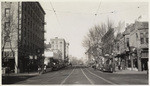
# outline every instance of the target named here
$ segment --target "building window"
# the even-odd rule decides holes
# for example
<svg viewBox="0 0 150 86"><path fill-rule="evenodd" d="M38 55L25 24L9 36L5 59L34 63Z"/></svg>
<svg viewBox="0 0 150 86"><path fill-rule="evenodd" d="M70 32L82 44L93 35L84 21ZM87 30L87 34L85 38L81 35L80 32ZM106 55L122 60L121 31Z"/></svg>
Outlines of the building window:
<svg viewBox="0 0 150 86"><path fill-rule="evenodd" d="M10 14L10 8L5 8L5 17L8 17Z"/></svg>
<svg viewBox="0 0 150 86"><path fill-rule="evenodd" d="M117 49L119 52L119 43L117 43Z"/></svg>
<svg viewBox="0 0 150 86"><path fill-rule="evenodd" d="M144 44L144 38L139 39L141 40L141 44Z"/></svg>
<svg viewBox="0 0 150 86"><path fill-rule="evenodd" d="M56 49L58 49L58 45L56 45Z"/></svg>
<svg viewBox="0 0 150 86"><path fill-rule="evenodd" d="M2 56L7 57L13 57L14 53L15 52L5 51L4 50L4 55Z"/></svg>
<svg viewBox="0 0 150 86"><path fill-rule="evenodd" d="M127 38L127 47L129 47L129 38Z"/></svg>
<svg viewBox="0 0 150 86"><path fill-rule="evenodd" d="M142 52L141 55L142 58L148 58L148 52Z"/></svg>
<svg viewBox="0 0 150 86"><path fill-rule="evenodd" d="M62 45L60 45L60 48L62 48Z"/></svg>
<svg viewBox="0 0 150 86"><path fill-rule="evenodd" d="M24 23L26 23L26 18L27 18L25 13L24 18Z"/></svg>
<svg viewBox="0 0 150 86"><path fill-rule="evenodd" d="M149 38L146 38L146 42L147 44L149 40L147 39Z"/></svg>
<svg viewBox="0 0 150 86"><path fill-rule="evenodd" d="M146 43L148 43L148 32L146 32Z"/></svg>
<svg viewBox="0 0 150 86"><path fill-rule="evenodd" d="M140 38L141 44L144 44L144 34L142 33L140 33Z"/></svg>
<svg viewBox="0 0 150 86"><path fill-rule="evenodd" d="M7 32L10 26L10 22L5 22L5 27L4 27Z"/></svg>

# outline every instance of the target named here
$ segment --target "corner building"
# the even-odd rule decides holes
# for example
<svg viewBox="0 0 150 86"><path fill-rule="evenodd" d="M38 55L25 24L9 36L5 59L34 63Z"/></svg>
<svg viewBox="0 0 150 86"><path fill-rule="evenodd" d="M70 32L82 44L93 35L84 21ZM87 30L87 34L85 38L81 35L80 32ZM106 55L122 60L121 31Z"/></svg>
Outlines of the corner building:
<svg viewBox="0 0 150 86"><path fill-rule="evenodd" d="M45 33L44 27L44 23L45 25L44 19L45 13L39 2L2 2L1 5L1 10L3 19L2 19L1 23L2 27L2 33L4 33L8 25L11 30L13 27L14 31L10 32L14 35L10 38L12 39L11 42L12 48L9 44L10 42L4 42L5 34L2 35L2 46L5 44L3 57L6 57L6 54L11 54L11 47L14 52L14 57L13 55L9 55L7 58L7 61L3 62L4 65L2 66L7 67L5 66L10 67L11 70L14 70L15 73L22 72L32 71L36 71L37 70L37 66L41 64L40 60L42 59L41 57L44 52L44 31ZM9 16L13 18L10 20Z"/></svg>

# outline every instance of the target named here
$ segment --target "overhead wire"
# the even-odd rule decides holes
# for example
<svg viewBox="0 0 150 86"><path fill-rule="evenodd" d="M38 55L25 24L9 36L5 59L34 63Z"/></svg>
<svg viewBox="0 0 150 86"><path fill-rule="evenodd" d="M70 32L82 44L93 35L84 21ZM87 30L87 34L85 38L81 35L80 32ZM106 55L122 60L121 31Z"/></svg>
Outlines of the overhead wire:
<svg viewBox="0 0 150 86"><path fill-rule="evenodd" d="M50 4L52 8L52 10L54 13L56 17L58 23L60 27L61 30L62 28L60 22L57 15L56 11L53 6L50 0Z"/></svg>
<svg viewBox="0 0 150 86"><path fill-rule="evenodd" d="M96 17L101 6L101 4L102 0L100 0L96 13L94 15L93 23L95 23Z"/></svg>
<svg viewBox="0 0 150 86"><path fill-rule="evenodd" d="M83 14L85 15L85 14L90 14L93 15L94 14L94 19L92 20L92 24L95 23L96 18L98 15L109 14L111 13L111 14L114 14L114 13L121 13L121 12L125 12L125 11L134 10L130 8L130 9L127 10L126 8L125 10L120 10L120 11L114 10L115 11L103 12L103 13L98 13L98 11L100 10L101 7L102 0L100 0L98 7L95 13L82 13L82 12L71 12L71 11L57 11L54 8L50 0L50 4L52 8L52 10L49 9L45 9L50 11L53 11L56 17L57 21L61 29L62 29L59 19L59 20L56 12L60 12L60 13ZM138 9L140 8L143 7L143 5L142 6L138 6L136 8L138 8ZM145 5L144 6L145 6Z"/></svg>
<svg viewBox="0 0 150 86"><path fill-rule="evenodd" d="M125 11L135 10L135 9L134 7L134 9L128 8L130 9L121 10L117 10L105 12L98 13L92 12L94 13L87 13L79 12L65 11L57 11L59 10L55 11L56 14L56 12L59 13L64 13L77 14L83 14L92 15L96 15L96 16L105 14L116 13L127 12ZM138 9L144 6L146 5L144 5L142 6L137 6L136 8L138 8ZM54 11L49 9L45 9L45 10L52 11L54 12Z"/></svg>

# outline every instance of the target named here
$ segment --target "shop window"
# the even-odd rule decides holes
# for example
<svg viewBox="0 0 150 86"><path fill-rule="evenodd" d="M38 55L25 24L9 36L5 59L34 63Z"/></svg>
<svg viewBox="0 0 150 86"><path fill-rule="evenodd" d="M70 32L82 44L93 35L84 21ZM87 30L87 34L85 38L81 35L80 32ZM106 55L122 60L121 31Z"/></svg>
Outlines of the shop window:
<svg viewBox="0 0 150 86"><path fill-rule="evenodd" d="M149 40L148 39L148 32L146 32L145 36L146 34L146 42L147 44Z"/></svg>
<svg viewBox="0 0 150 86"><path fill-rule="evenodd" d="M140 38L141 44L144 44L144 34L142 33L140 33Z"/></svg>
<svg viewBox="0 0 150 86"><path fill-rule="evenodd" d="M129 38L125 39L127 40L127 47L129 47Z"/></svg>
<svg viewBox="0 0 150 86"><path fill-rule="evenodd" d="M148 58L148 52L142 52L141 54L142 58Z"/></svg>
<svg viewBox="0 0 150 86"><path fill-rule="evenodd" d="M146 42L147 44L149 40L147 39L149 38L146 38Z"/></svg>

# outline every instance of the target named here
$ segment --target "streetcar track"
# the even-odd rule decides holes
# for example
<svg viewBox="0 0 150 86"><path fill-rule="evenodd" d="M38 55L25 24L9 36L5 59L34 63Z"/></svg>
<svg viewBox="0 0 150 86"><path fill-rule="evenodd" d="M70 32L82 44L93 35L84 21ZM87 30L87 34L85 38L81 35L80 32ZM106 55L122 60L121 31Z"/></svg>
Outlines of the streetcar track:
<svg viewBox="0 0 150 86"><path fill-rule="evenodd" d="M94 73L93 73L87 69L86 69L89 73L105 81L110 84L116 85L116 84L102 77L101 77L98 75Z"/></svg>
<svg viewBox="0 0 150 86"><path fill-rule="evenodd" d="M46 82L47 82L55 78L55 77L58 72L55 72L53 75L53 76L47 78L51 78L50 79L43 81Z"/></svg>
<svg viewBox="0 0 150 86"><path fill-rule="evenodd" d="M64 72L64 71L68 71L66 70L60 70L62 71L58 71L51 77L52 78L46 81L48 81L52 80L56 78L58 77L56 77L58 73L60 74Z"/></svg>
<svg viewBox="0 0 150 86"><path fill-rule="evenodd" d="M81 68L80 68L82 72L89 82L93 85L94 84L91 80L91 78L90 80Z"/></svg>
<svg viewBox="0 0 150 86"><path fill-rule="evenodd" d="M61 85L65 83L68 78L70 77L73 72L74 72L75 68L71 71L71 72L61 83Z"/></svg>
<svg viewBox="0 0 150 86"><path fill-rule="evenodd" d="M63 70L60 70L53 73L53 72L50 72L52 74L52 76L46 78L50 78L50 79L44 81L44 82L47 82L56 78L57 74L62 73L62 72L67 71L63 69ZM27 81L31 81L31 80L27 80ZM43 75L46 75L47 73ZM34 81L32 80L32 81Z"/></svg>

